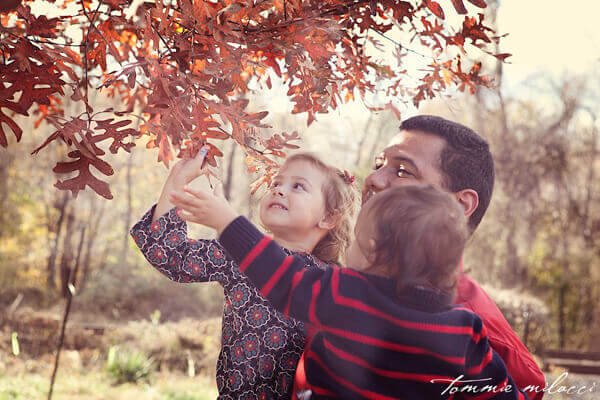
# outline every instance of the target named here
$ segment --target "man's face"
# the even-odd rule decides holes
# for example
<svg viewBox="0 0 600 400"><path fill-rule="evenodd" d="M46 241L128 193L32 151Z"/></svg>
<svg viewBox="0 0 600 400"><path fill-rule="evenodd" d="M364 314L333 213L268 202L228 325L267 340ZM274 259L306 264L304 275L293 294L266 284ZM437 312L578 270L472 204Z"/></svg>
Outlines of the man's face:
<svg viewBox="0 0 600 400"><path fill-rule="evenodd" d="M362 193L362 200L363 204L374 194L390 187L407 184L430 184L443 189L443 176L440 170L440 155L446 143L443 138L425 132L401 130L375 160L374 170L366 177Z"/></svg>

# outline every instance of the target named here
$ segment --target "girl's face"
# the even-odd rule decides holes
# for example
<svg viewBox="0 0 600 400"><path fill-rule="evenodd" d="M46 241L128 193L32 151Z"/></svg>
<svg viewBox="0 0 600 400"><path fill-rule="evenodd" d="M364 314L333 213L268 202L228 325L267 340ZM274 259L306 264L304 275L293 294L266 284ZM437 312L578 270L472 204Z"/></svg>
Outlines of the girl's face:
<svg viewBox="0 0 600 400"><path fill-rule="evenodd" d="M314 230L319 230L319 223L325 218L325 201L322 189L327 179L324 173L309 162L304 160L293 160L283 166L275 177L267 194L260 201L260 217L264 226L276 236L281 233L285 235L293 232L297 235L307 234Z"/></svg>

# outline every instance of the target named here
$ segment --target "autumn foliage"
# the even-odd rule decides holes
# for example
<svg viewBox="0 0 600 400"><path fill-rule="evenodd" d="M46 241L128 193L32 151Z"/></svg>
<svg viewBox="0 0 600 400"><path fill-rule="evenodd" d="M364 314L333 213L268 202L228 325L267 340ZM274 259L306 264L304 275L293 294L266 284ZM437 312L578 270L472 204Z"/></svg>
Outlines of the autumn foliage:
<svg viewBox="0 0 600 400"><path fill-rule="evenodd" d="M484 24L484 0L452 1L350 0L47 0L60 13L56 18L34 13L33 0L2 1L0 20L0 145L7 147L9 134L20 140L24 132L14 118L18 115L34 117L36 125L47 123L56 128L32 153L61 142L66 146L66 160L57 162L54 171L64 177L55 186L76 193L88 186L107 199L113 197L103 177L115 173L106 159L107 152L131 151L136 138L146 137L147 148L157 148L159 160L168 165L173 158L194 154L203 143L210 144L209 162L222 155L214 144L216 140L233 139L246 150L249 169L266 168L266 180L271 169L298 137L296 133L265 134L267 110L248 111L247 93L271 88L275 80L286 88L295 113L305 114L309 125L319 113L325 113L352 99L363 99L373 111L388 108L398 113L397 102L418 103L450 87L471 91L489 83L478 62L465 66L466 51L486 52L503 60L508 54L493 54L495 33ZM122 109L96 110L89 97L92 90L117 99ZM407 71L405 60L409 56L428 58L425 70ZM80 104L80 112L72 116L65 113L66 102ZM453 27L447 20L450 13L461 15L459 24ZM391 49L392 57L377 57L376 52ZM381 105L368 101L377 92Z"/></svg>

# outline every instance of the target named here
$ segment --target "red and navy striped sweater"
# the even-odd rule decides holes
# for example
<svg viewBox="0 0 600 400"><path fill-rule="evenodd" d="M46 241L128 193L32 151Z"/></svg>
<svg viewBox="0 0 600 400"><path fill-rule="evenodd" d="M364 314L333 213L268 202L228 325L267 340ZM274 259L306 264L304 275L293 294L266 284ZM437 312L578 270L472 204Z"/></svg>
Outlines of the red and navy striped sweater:
<svg viewBox="0 0 600 400"><path fill-rule="evenodd" d="M335 266L318 270L306 270L303 259L283 252L275 242L261 233L245 217L238 217L222 233L219 241L261 293L274 307L290 316L310 323L315 333L305 347L305 368L308 382L314 398L371 399L448 399L467 398L526 399L524 395L517 390L502 361L489 345L485 328L478 316L467 310L451 305L451 298L426 289L413 288L398 298L391 280ZM469 384L451 384L458 379Z"/></svg>

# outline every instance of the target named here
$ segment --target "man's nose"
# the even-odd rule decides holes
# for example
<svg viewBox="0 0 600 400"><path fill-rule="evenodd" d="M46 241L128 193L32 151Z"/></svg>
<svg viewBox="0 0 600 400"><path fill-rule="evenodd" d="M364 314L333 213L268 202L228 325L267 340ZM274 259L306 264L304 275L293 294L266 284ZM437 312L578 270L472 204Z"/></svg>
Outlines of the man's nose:
<svg viewBox="0 0 600 400"><path fill-rule="evenodd" d="M365 181L365 185L366 189L376 193L385 189L389 186L389 179L384 167L379 169L374 171L369 175L367 177Z"/></svg>

